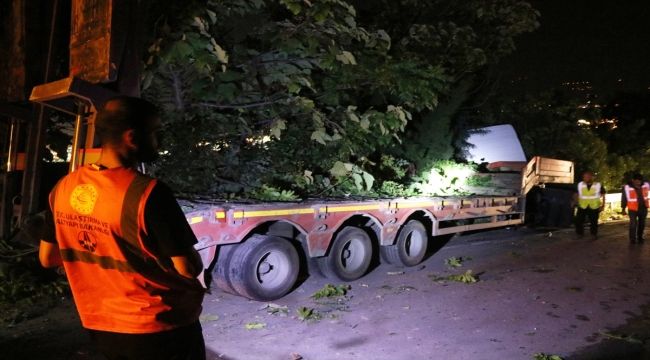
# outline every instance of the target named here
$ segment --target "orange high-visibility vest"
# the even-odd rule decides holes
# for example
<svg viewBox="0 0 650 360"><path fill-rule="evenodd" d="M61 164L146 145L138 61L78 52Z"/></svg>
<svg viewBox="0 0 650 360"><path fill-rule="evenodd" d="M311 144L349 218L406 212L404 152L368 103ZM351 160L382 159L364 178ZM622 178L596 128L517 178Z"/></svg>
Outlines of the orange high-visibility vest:
<svg viewBox="0 0 650 360"><path fill-rule="evenodd" d="M636 189L632 186L626 185L625 188L625 192L627 199L627 206L629 210L634 211L638 211L639 207L638 202ZM649 197L650 183L645 182L642 186L643 199L647 209L649 206Z"/></svg>
<svg viewBox="0 0 650 360"><path fill-rule="evenodd" d="M148 237L145 226L144 210L147 199L157 181L131 169L121 168L98 170L89 165L81 168L62 179L50 194L50 205L54 216L57 241L74 298L83 326L88 329L124 333L152 333L188 325L196 321L202 309L201 305L204 291L198 280L185 278L173 270L171 259L159 256L146 246Z"/></svg>

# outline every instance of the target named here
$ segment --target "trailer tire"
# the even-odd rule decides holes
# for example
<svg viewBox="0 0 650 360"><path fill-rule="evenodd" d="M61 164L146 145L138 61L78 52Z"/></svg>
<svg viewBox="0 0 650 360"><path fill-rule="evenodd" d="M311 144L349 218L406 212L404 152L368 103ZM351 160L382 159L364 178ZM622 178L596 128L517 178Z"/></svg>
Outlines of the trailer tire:
<svg viewBox="0 0 650 360"><path fill-rule="evenodd" d="M218 256L212 272L213 281L221 291L234 295L240 295L233 286L230 280L229 271L230 261L234 252L239 245L240 244L235 244L231 245L221 245L218 250Z"/></svg>
<svg viewBox="0 0 650 360"><path fill-rule="evenodd" d="M421 263L427 251L428 239L426 230L423 224L415 220L411 220L400 230L395 245L383 246L380 249L382 258L391 264L399 265L407 267L415 266Z"/></svg>
<svg viewBox="0 0 650 360"><path fill-rule="evenodd" d="M348 282L356 280L362 277L367 271L370 265L372 258L372 242L369 236L364 230L354 227L346 227L337 235L330 249L328 256L322 257L317 259L320 270L327 278Z"/></svg>
<svg viewBox="0 0 650 360"><path fill-rule="evenodd" d="M230 281L237 292L241 295L250 299L260 301L271 301L281 298L291 290L297 279L299 271L299 257L296 248L288 241L279 237L264 235L254 235L238 247L232 255L229 268Z"/></svg>

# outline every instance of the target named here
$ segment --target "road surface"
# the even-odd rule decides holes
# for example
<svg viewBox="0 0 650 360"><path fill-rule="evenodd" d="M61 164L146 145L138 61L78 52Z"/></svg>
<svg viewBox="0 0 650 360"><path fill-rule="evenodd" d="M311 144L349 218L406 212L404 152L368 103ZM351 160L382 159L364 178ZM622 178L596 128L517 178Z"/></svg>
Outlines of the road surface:
<svg viewBox="0 0 650 360"><path fill-rule="evenodd" d="M306 360L353 359L530 359L537 353L558 355L571 360L596 359L650 359L645 343L650 342L650 289L647 282L650 259L650 244L629 247L626 236L626 223L602 226L599 240L576 239L571 230L543 232L520 228L503 229L454 237L419 266L411 269L381 264L365 277L352 283L346 297L318 300L308 297L327 284L341 284L324 278L308 277L292 293L270 305L251 301L215 290L204 299L203 326L209 359L245 360L250 359L286 360L301 357ZM27 321L14 328L0 330L0 352L12 359L101 359L87 342L71 303L68 299L44 317ZM468 269L478 276L479 282L466 284L440 279L452 274L464 274ZM444 262L451 257L463 257L462 267L450 268ZM300 307L311 309L313 316L302 322L297 312ZM432 247L442 246L442 239L432 239ZM246 324L257 325L261 329L246 329Z"/></svg>

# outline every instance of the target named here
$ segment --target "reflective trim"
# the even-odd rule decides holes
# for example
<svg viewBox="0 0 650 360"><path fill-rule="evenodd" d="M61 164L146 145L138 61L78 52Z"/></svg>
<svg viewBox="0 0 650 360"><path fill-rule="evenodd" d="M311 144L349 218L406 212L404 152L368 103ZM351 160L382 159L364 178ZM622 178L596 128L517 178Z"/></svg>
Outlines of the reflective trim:
<svg viewBox="0 0 650 360"><path fill-rule="evenodd" d="M87 251L84 251L72 249L61 249L60 251L63 262L79 262L98 265L100 268L110 270L116 270L120 272L124 272L131 273L136 272L128 262L115 259L109 256L99 256Z"/></svg>
<svg viewBox="0 0 650 360"><path fill-rule="evenodd" d="M625 185L625 191L626 197L628 202L636 202L638 201L636 197L636 192L635 188L628 185ZM645 194L644 198L647 202L650 198L650 184L646 182L642 186L642 192ZM634 198L631 197L631 194L634 194Z"/></svg>
<svg viewBox="0 0 650 360"><path fill-rule="evenodd" d="M579 183L578 188L579 198L583 200L589 200L600 199L602 195L601 194L601 184L597 182L592 185L591 189L588 189L587 185L583 182ZM587 189L586 190L588 191L595 190L595 195L587 195L583 194L583 190Z"/></svg>
<svg viewBox="0 0 650 360"><path fill-rule="evenodd" d="M329 213L340 212L357 211L372 210L379 210L379 204L374 204L376 205L361 205L351 206L331 207L329 206L320 208L319 211L325 213L325 212Z"/></svg>
<svg viewBox="0 0 650 360"><path fill-rule="evenodd" d="M191 225L194 224L199 223L203 221L203 217L201 216L197 216L199 217L193 217L189 219L187 219L189 224Z"/></svg>
<svg viewBox="0 0 650 360"><path fill-rule="evenodd" d="M273 210L258 211L254 211L238 210L233 213L233 218L237 219L246 218L258 217L277 216L291 215L312 214L316 211L312 208L301 208L299 209Z"/></svg>
<svg viewBox="0 0 650 360"><path fill-rule="evenodd" d="M140 214L140 205L143 199L143 195L152 182L155 185L156 180L138 173L132 181L127 189L122 203L120 227L121 231L121 238L125 240L132 246L132 250L142 256L143 251L141 247L139 236L139 230L138 222L141 215L144 216L144 214Z"/></svg>

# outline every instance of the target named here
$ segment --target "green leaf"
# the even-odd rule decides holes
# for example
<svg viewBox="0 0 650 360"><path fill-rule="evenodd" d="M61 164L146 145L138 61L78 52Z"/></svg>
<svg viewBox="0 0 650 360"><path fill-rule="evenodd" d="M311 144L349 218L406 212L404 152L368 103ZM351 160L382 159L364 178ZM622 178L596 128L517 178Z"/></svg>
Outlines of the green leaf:
<svg viewBox="0 0 650 360"><path fill-rule="evenodd" d="M234 99L234 94L237 89L236 85L232 83L222 83L217 86L217 94L221 96L226 100L229 101L233 101Z"/></svg>
<svg viewBox="0 0 650 360"><path fill-rule="evenodd" d="M340 161L337 161L334 166L330 169L330 173L334 176L340 177L348 175L350 171L348 169L344 163Z"/></svg>
<svg viewBox="0 0 650 360"><path fill-rule="evenodd" d="M338 58L336 59L346 64L357 65L356 60L353 54L347 51L343 51L335 57Z"/></svg>
<svg viewBox="0 0 650 360"><path fill-rule="evenodd" d="M217 19L216 17L216 13L208 9L207 11L206 9L207 14L208 14L212 25L216 24Z"/></svg>
<svg viewBox="0 0 650 360"><path fill-rule="evenodd" d="M311 136L311 140L314 140L322 144L322 145L326 145L325 139L326 139L327 134L324 129L324 128L320 129L319 129L313 132Z"/></svg>
<svg viewBox="0 0 650 360"><path fill-rule="evenodd" d="M282 134L282 130L286 130L287 126L286 124L286 120L281 119L277 119L271 128L271 136L275 136L279 141L280 139L280 135Z"/></svg>
<svg viewBox="0 0 650 360"><path fill-rule="evenodd" d="M371 190L374 184L375 178L369 173L364 171L362 174L366 185L366 190L369 191Z"/></svg>
<svg viewBox="0 0 650 360"><path fill-rule="evenodd" d="M327 18L330 13L331 9L329 5L321 3L316 3L312 9L312 15L317 22L319 23L323 23Z"/></svg>
<svg viewBox="0 0 650 360"><path fill-rule="evenodd" d="M313 66L311 62L307 60L299 60L295 62L296 65L304 69L313 69Z"/></svg>
<svg viewBox="0 0 650 360"><path fill-rule="evenodd" d="M345 22L352 28L356 28L357 25L355 19L351 16L349 16L345 18Z"/></svg>
<svg viewBox="0 0 650 360"><path fill-rule="evenodd" d="M275 137L279 140L281 135L281 131L286 129L286 120L281 119L277 119L271 129L270 134L270 135Z"/></svg>
<svg viewBox="0 0 650 360"><path fill-rule="evenodd" d="M303 177L307 183L308 184L313 184L314 182L314 177L311 175L313 174L312 171L306 170L305 169L303 176Z"/></svg>
<svg viewBox="0 0 650 360"><path fill-rule="evenodd" d="M255 8L259 9L260 8L265 5L265 4L264 0L251 0L254 4Z"/></svg>
<svg viewBox="0 0 650 360"><path fill-rule="evenodd" d="M290 93L299 93L301 89L301 86L295 83L291 83L290 85L289 83L288 89Z"/></svg>
<svg viewBox="0 0 650 360"><path fill-rule="evenodd" d="M334 286L330 284L327 284L323 287L309 297L318 300L324 298L328 298L346 295L348 290L352 288L348 285L342 285Z"/></svg>
<svg viewBox="0 0 650 360"><path fill-rule="evenodd" d="M351 52L345 51L343 51L343 55L348 59L349 63L353 65L357 65L356 60L354 56Z"/></svg>
<svg viewBox="0 0 650 360"><path fill-rule="evenodd" d="M154 75L152 71L145 71L145 74L144 79L142 82L142 89L143 91L149 88L151 84L154 77Z"/></svg>
<svg viewBox="0 0 650 360"><path fill-rule="evenodd" d="M168 46L166 53L168 53L170 57L177 58L182 58L187 57L194 52L192 46L186 42L182 41L176 41Z"/></svg>
<svg viewBox="0 0 650 360"><path fill-rule="evenodd" d="M228 71L223 72L219 72L216 76L220 81L225 82L231 82L236 81L242 79L242 75L240 73L233 71L228 70Z"/></svg>
<svg viewBox="0 0 650 360"><path fill-rule="evenodd" d="M321 116L319 114L315 113L313 113L312 117L315 125L321 127L322 127L324 123Z"/></svg>
<svg viewBox="0 0 650 360"><path fill-rule="evenodd" d="M208 39L202 38L201 38L199 34L192 32L187 32L183 34L185 35L185 41L190 44L193 48L197 49L201 49L208 48L208 45L210 45L210 41Z"/></svg>
<svg viewBox="0 0 650 360"><path fill-rule="evenodd" d="M359 191L363 190L363 180L360 174L354 173L352 175L355 185Z"/></svg>
<svg viewBox="0 0 650 360"><path fill-rule="evenodd" d="M370 126L370 122L368 118L367 117L363 117L361 120L360 125L362 129L368 130Z"/></svg>
<svg viewBox="0 0 650 360"><path fill-rule="evenodd" d="M285 4L290 11L295 15L297 15L302 11L302 7L300 4L294 3L286 3L285 1Z"/></svg>

